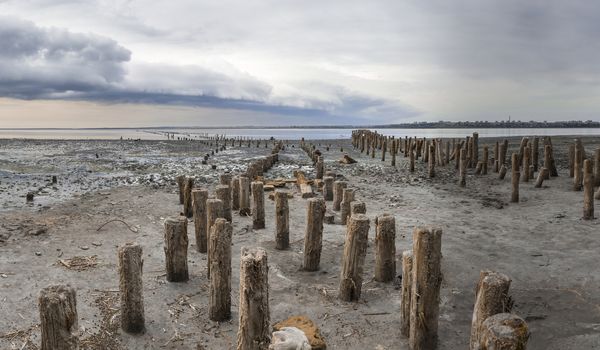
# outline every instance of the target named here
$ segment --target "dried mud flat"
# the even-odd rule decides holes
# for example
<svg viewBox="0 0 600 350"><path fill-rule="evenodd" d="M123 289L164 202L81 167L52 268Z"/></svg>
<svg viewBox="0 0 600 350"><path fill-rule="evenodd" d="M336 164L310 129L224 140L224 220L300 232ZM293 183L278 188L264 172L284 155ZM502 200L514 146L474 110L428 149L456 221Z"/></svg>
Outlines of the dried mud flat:
<svg viewBox="0 0 600 350"><path fill-rule="evenodd" d="M400 282L385 284L373 281L374 251L374 216L386 212L396 216L397 268L400 272L400 254L411 247L414 225L436 225L442 227L442 282L439 325L439 349L463 349L468 347L475 284L482 269L491 269L510 275L514 312L524 318L532 331L528 349L600 349L600 277L598 263L600 220L582 221L582 192L572 192L566 164L568 136L553 139L560 176L535 189L533 181L520 186L521 203L510 203L510 174L502 181L494 174L475 176L470 168L466 188L459 188L453 164L436 170L436 178L427 179L426 166L419 159L416 173L409 174L407 158L400 157L396 167L353 151L349 141L315 141L323 152L327 168L346 179L357 191L357 197L366 202L368 216L372 219L361 301L352 304L336 299L346 226L325 224L320 271L302 272L303 240L306 221L306 201L297 194L290 201L290 250L274 250L274 202L266 200L266 230L252 230L251 218L233 215L232 321L220 323L207 320L208 282L206 275L206 255L195 251L193 237L189 254L190 282L169 284L165 279L162 220L181 211L173 177L180 174L196 175L198 184L213 190L220 173L242 171L251 159L268 154L270 149L235 146L210 158L208 166L199 164L210 148L177 141L147 141L139 143L116 141L1 141L0 168L8 170L0 176L3 206L0 214L0 349L38 349L39 339L38 291L49 284L68 283L76 288L82 349L234 349L236 340L240 247L261 246L268 250L271 324L293 315L305 314L317 323L330 349L408 349L407 340L400 335ZM119 327L117 247L132 240L141 244L144 250L144 295L147 331L136 337L122 332ZM280 155L280 161L265 177L291 177L294 169L302 168L313 177L312 163L298 146L290 144ZM351 165L339 164L340 148L359 162ZM582 138L588 152L600 146L600 138ZM23 205L25 192L37 190L34 206ZM46 185L51 174L59 175L56 189ZM517 148L518 140L512 138L509 153ZM493 139L480 139L480 146L493 143ZM325 151L325 144L333 144L329 151ZM10 150L28 151L18 155ZM74 188L77 179L84 185Z"/></svg>

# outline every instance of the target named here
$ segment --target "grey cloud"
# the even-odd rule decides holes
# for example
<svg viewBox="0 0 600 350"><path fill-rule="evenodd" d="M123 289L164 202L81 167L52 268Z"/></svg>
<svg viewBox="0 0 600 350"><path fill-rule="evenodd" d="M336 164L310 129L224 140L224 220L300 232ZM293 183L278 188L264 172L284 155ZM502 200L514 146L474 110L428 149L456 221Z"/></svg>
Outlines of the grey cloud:
<svg viewBox="0 0 600 350"><path fill-rule="evenodd" d="M321 122L323 117L336 118L336 122L364 120L375 114L381 118L393 116L413 115L412 111L385 100L350 91L340 86L321 84L320 89L326 92L330 100L299 96L281 100L272 96L272 86L230 66L223 72L192 65L177 65L141 63L130 63L131 52L111 39L91 34L81 34L53 28L41 28L31 22L2 17L0 21L0 42L5 43L0 48L0 96L27 99L52 99L97 101L107 103L138 103L195 106L263 112L279 115L299 116ZM289 103L291 100L301 100L300 104Z"/></svg>
<svg viewBox="0 0 600 350"><path fill-rule="evenodd" d="M24 98L36 98L71 92L96 90L109 88L111 84L117 83L123 80L126 74L123 63L129 61L131 52L110 39L96 35L72 33L64 30L39 28L30 22L4 17L0 19L0 56L0 93L4 96Z"/></svg>

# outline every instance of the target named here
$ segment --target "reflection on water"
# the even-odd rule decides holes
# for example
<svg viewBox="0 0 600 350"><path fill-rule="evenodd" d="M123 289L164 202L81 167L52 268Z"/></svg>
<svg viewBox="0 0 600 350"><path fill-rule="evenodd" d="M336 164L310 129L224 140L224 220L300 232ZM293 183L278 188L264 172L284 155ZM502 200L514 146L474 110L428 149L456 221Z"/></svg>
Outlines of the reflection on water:
<svg viewBox="0 0 600 350"><path fill-rule="evenodd" d="M350 137L352 129L344 128L335 129L331 128L322 129L312 128L308 129L290 128L238 129L169 128L168 128L166 129L0 129L0 138L60 139L121 139L163 140L167 138L167 133L179 137L198 139L204 138L208 135L226 135L230 137L248 137L256 139L265 139L273 137L277 139L299 139L303 137L307 139L341 139ZM480 137L534 136L585 135L600 135L600 128L525 128L453 129L393 129L375 129L381 133L398 137L413 136L432 138L460 138L470 135L477 130Z"/></svg>

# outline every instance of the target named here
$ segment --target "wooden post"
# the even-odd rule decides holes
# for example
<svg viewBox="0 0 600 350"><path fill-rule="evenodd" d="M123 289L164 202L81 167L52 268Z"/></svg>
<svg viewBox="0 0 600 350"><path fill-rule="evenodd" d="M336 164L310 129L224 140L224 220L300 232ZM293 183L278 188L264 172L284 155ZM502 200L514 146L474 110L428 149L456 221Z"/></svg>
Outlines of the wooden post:
<svg viewBox="0 0 600 350"><path fill-rule="evenodd" d="M355 200L355 194L354 189L350 188L344 188L343 191L341 207L340 213L341 219L341 223L342 225L346 225L348 216L352 215L351 214L351 210L350 203Z"/></svg>
<svg viewBox="0 0 600 350"><path fill-rule="evenodd" d="M575 161L575 144L570 144L568 148L569 168L569 175L570 177L574 177ZM545 164L546 168L547 167L549 166Z"/></svg>
<svg viewBox="0 0 600 350"><path fill-rule="evenodd" d="M429 156L428 157L428 176L432 179L435 175L435 147L433 144L428 147Z"/></svg>
<svg viewBox="0 0 600 350"><path fill-rule="evenodd" d="M143 282L142 278L143 270L142 247L139 244L127 243L118 250L119 267L121 306L121 315L120 317L122 330L129 333L139 333L143 332L145 327L144 314L143 289Z"/></svg>
<svg viewBox="0 0 600 350"><path fill-rule="evenodd" d="M462 148L460 150L460 164L459 179L459 183L460 187L465 187L466 185L466 181L467 161L466 156L467 150L466 150Z"/></svg>
<svg viewBox="0 0 600 350"><path fill-rule="evenodd" d="M220 185L225 185L229 186L231 182L232 176L231 174L221 174L219 177L219 181Z"/></svg>
<svg viewBox="0 0 600 350"><path fill-rule="evenodd" d="M239 178L238 176L234 176L231 181L230 183L231 191L231 210L234 211L239 211L240 207L240 183Z"/></svg>
<svg viewBox="0 0 600 350"><path fill-rule="evenodd" d="M251 212L250 207L250 179L244 175L239 178L239 197L240 195L239 214L242 216L249 216Z"/></svg>
<svg viewBox="0 0 600 350"><path fill-rule="evenodd" d="M265 222L264 199L264 188L262 182L254 181L256 182L252 182L252 186L253 206L252 210L253 218L253 229L265 229Z"/></svg>
<svg viewBox="0 0 600 350"><path fill-rule="evenodd" d="M413 146L410 147L409 156L410 167L409 169L411 173L414 173L415 171L415 151Z"/></svg>
<svg viewBox="0 0 600 350"><path fill-rule="evenodd" d="M527 348L527 342L530 334L527 325L523 319L516 315L508 313L501 313L488 317L481 326L480 335L481 333L478 350L494 349L501 350L522 350Z"/></svg>
<svg viewBox="0 0 600 350"><path fill-rule="evenodd" d="M230 222L232 221L231 202L231 191L229 185L218 185L215 190L216 198L222 201L222 212L223 218Z"/></svg>
<svg viewBox="0 0 600 350"><path fill-rule="evenodd" d="M533 141L532 150L532 155L531 157L534 168L534 172L538 172L539 156L539 139L538 137L534 137Z"/></svg>
<svg viewBox="0 0 600 350"><path fill-rule="evenodd" d="M440 288L442 279L441 270L441 242L442 232L441 228L425 227L416 227L413 232L413 257L412 280L409 347L413 350L435 349L437 342Z"/></svg>
<svg viewBox="0 0 600 350"><path fill-rule="evenodd" d="M529 161L530 151L528 146L524 147L524 152L522 158L522 162L523 172L521 178L522 178L522 182L528 182L530 177L529 172Z"/></svg>
<svg viewBox="0 0 600 350"><path fill-rule="evenodd" d="M330 176L325 176L323 179L324 183L323 188L323 196L325 201L332 201L334 197L333 195L334 183L334 178Z"/></svg>
<svg viewBox="0 0 600 350"><path fill-rule="evenodd" d="M381 214L376 219L376 234L375 239L376 251L375 280L381 282L389 282L393 281L396 275L396 266L395 257L396 253L395 240L395 216L387 214Z"/></svg>
<svg viewBox="0 0 600 350"><path fill-rule="evenodd" d="M164 247L166 266L166 279L170 282L186 282L189 278L188 274L187 253L188 246L187 227L187 219L183 216L173 217L165 219Z"/></svg>
<svg viewBox="0 0 600 350"><path fill-rule="evenodd" d="M479 159L478 137L478 133L474 131L472 139L473 145L472 149L473 155L472 160L472 164L475 165L478 163Z"/></svg>
<svg viewBox="0 0 600 350"><path fill-rule="evenodd" d="M323 222L325 211L325 203L323 199L319 198L312 198L308 200L307 211L307 224L305 233L304 248L304 270L309 271L317 271L319 268L322 245Z"/></svg>
<svg viewBox="0 0 600 350"><path fill-rule="evenodd" d="M544 148L544 167L549 170L547 176L543 179L545 180L549 180L550 178L550 167L552 166L551 155L551 146L549 145L545 145Z"/></svg>
<svg viewBox="0 0 600 350"><path fill-rule="evenodd" d="M549 171L547 168L543 167L542 166L539 170L539 171L535 186L537 188L541 188L544 180L548 175L549 177Z"/></svg>
<svg viewBox="0 0 600 350"><path fill-rule="evenodd" d="M42 289L39 294L38 303L40 315L41 345L41 350L78 350L78 318L76 304L76 293L74 289L68 285L53 285Z"/></svg>
<svg viewBox="0 0 600 350"><path fill-rule="evenodd" d="M324 171L324 162L322 156L319 156L317 161L316 164L316 179L323 179Z"/></svg>
<svg viewBox="0 0 600 350"><path fill-rule="evenodd" d="M240 269L239 306L239 326L237 336L237 350L265 350L269 347L271 333L269 303L269 289L268 276L267 253L263 248L242 248L241 252Z"/></svg>
<svg viewBox="0 0 600 350"><path fill-rule="evenodd" d="M365 214L358 214L349 217L343 255L342 265L339 290L339 299L346 301L356 301L360 299L363 277L362 278L368 240L368 233L370 226L370 220Z"/></svg>
<svg viewBox="0 0 600 350"><path fill-rule="evenodd" d="M596 149L594 159L594 186L596 187L600 187L600 147Z"/></svg>
<svg viewBox="0 0 600 350"><path fill-rule="evenodd" d="M193 214L195 233L196 250L201 253L207 253L207 225L206 202L208 198L208 190L204 189L195 189L192 191L193 205Z"/></svg>
<svg viewBox="0 0 600 350"><path fill-rule="evenodd" d="M517 153L513 153L511 161L512 161L512 168L511 181L512 185L511 202L515 203L519 202L519 179L520 175L519 168L519 156Z"/></svg>
<svg viewBox="0 0 600 350"><path fill-rule="evenodd" d="M497 141L495 142L494 151L494 172L497 173L499 172L500 165L499 154L499 142Z"/></svg>
<svg viewBox="0 0 600 350"><path fill-rule="evenodd" d="M211 229L209 245L209 252L211 268L210 283L209 318L214 321L223 321L231 318L231 255L232 225L226 219L220 218L215 221Z"/></svg>
<svg viewBox="0 0 600 350"><path fill-rule="evenodd" d="M583 163L583 159L582 148L576 145L575 149L574 166L574 171L573 190L575 191L579 191L582 189L583 175L583 167L582 169Z"/></svg>
<svg viewBox="0 0 600 350"><path fill-rule="evenodd" d="M413 251L408 250L403 252L402 257L402 277L401 300L401 334L408 338L410 334L410 312L411 304L412 282Z"/></svg>
<svg viewBox="0 0 600 350"><path fill-rule="evenodd" d="M288 193L281 191L276 191L274 197L275 197L276 231L275 233L276 249L283 250L289 248L289 216Z"/></svg>
<svg viewBox="0 0 600 350"><path fill-rule="evenodd" d="M206 243L209 251L210 249L208 245L210 241L210 233L212 232L212 228L218 218L223 218L223 204L221 200L217 199L211 199L206 200L207 225L207 230L208 234ZM207 253L207 276L210 277L211 255Z"/></svg>
<svg viewBox="0 0 600 350"><path fill-rule="evenodd" d="M343 189L347 188L347 184L348 185L346 181L335 181L334 183L333 204L333 210L336 211L340 211L341 204L343 193Z"/></svg>
<svg viewBox="0 0 600 350"><path fill-rule="evenodd" d="M182 205L184 204L184 194L185 180L185 176L181 175L176 177L176 182L178 187L179 195L179 204Z"/></svg>
<svg viewBox="0 0 600 350"><path fill-rule="evenodd" d="M489 157L488 159L489 155L488 145L484 145L483 152L483 166L482 173L483 175L487 175L488 173Z"/></svg>
<svg viewBox="0 0 600 350"><path fill-rule="evenodd" d="M191 192L194 186L194 179L190 177L185 179L184 194L184 213L187 218L191 218L193 216L192 199Z"/></svg>
<svg viewBox="0 0 600 350"><path fill-rule="evenodd" d="M361 214L366 214L366 205L364 202L357 200L355 200L350 203L350 215Z"/></svg>
<svg viewBox="0 0 600 350"><path fill-rule="evenodd" d="M583 178L584 200L583 215L583 219L590 220L594 218L594 178L592 165L592 161L589 159L585 159L583 163Z"/></svg>
<svg viewBox="0 0 600 350"><path fill-rule="evenodd" d="M479 349L479 344L481 324L490 316L507 311L509 300L509 290L511 279L507 276L503 274L490 271L481 271L476 290L476 297L472 319L470 342L470 349L475 350Z"/></svg>

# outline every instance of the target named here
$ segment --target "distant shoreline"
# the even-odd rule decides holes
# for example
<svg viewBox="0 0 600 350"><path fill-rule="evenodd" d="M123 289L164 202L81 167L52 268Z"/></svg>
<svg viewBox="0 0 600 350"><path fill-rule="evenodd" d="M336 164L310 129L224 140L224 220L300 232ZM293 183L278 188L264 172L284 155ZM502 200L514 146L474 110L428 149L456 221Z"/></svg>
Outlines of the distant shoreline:
<svg viewBox="0 0 600 350"><path fill-rule="evenodd" d="M58 127L48 128L0 128L0 130L141 130L168 130L191 129L203 129L207 130L220 129L230 130L247 129L468 129L516 129L539 128L543 129L550 128L600 128L600 122L588 121L529 122L445 122L426 122L399 124L369 125L310 125L302 126L298 125L284 126L147 126L125 127L101 127L79 128L62 128Z"/></svg>

